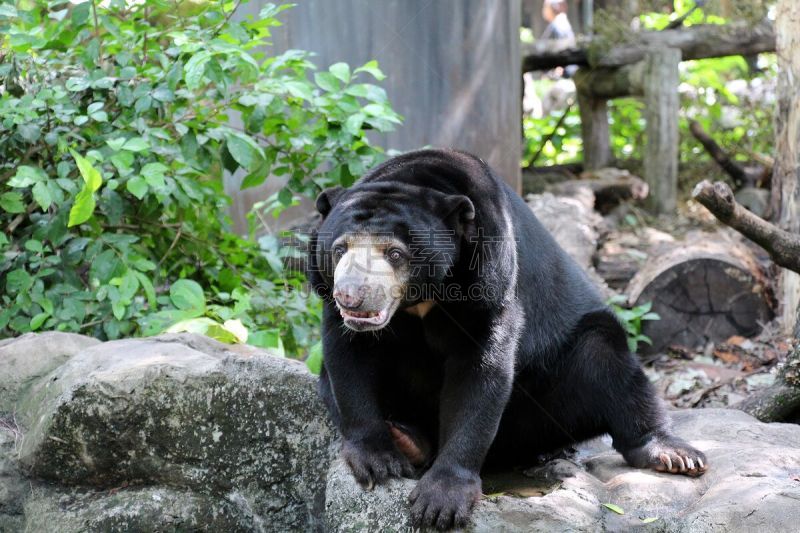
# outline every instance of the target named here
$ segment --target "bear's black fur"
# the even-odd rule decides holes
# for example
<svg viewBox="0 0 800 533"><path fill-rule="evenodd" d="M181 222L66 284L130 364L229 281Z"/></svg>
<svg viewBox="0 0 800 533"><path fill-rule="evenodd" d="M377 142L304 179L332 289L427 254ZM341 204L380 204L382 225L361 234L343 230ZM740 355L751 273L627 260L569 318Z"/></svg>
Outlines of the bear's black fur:
<svg viewBox="0 0 800 533"><path fill-rule="evenodd" d="M367 488L392 476L413 475L407 445L426 451L415 462L425 471L411 495L413 524L444 529L463 526L481 491L479 473L483 467L530 464L540 454L608 432L616 449L634 466L699 476L707 467L703 454L669 433L662 407L636 358L628 350L624 331L580 267L556 243L526 205L483 161L461 151L425 150L398 156L375 168L348 190L335 189L324 192L317 202L324 219L312 242L310 281L324 300L323 338L324 360L319 389L330 413L343 436L342 454L359 482ZM411 269L399 307L385 328L359 333L344 327L343 317L357 309L352 298L342 305L342 289L334 299L333 270L342 251L333 244L344 235L386 235L407 245Z"/></svg>

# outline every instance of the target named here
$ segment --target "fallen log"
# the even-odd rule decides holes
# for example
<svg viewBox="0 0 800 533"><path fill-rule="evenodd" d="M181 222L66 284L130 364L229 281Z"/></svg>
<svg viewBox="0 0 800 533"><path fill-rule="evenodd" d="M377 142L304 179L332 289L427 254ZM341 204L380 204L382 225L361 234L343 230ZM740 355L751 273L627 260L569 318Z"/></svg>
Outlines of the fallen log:
<svg viewBox="0 0 800 533"><path fill-rule="evenodd" d="M684 60L700 59L733 55L748 55L775 51L775 33L771 23L766 21L755 25L740 23L721 25L698 25L677 29L658 31L645 31L635 35L632 41L614 45L609 48L596 39L590 40L579 46L566 48L548 49L541 43L522 44L522 72L549 70L560 66L575 65L597 67L616 67L633 64L643 59L648 50L664 48L680 48Z"/></svg>
<svg viewBox="0 0 800 533"><path fill-rule="evenodd" d="M609 167L592 171L587 171L580 174L579 179L571 179L548 186L546 190L560 196L571 196L580 187L588 187L595 195L594 208L602 214L606 214L619 204L628 200L639 201L648 197L649 187L645 181L623 169L618 169Z"/></svg>
<svg viewBox="0 0 800 533"><path fill-rule="evenodd" d="M571 163L567 164L544 166L530 166L522 168L522 190L523 196L530 194L538 194L544 192L548 186L560 182L577 179L577 175L583 171L583 163Z"/></svg>
<svg viewBox="0 0 800 533"><path fill-rule="evenodd" d="M734 229L766 250L776 264L800 274L800 236L786 231L766 221L738 204L730 187L725 182L717 182L713 184L705 179L695 187L692 193L693 198L707 208L718 220Z"/></svg>
<svg viewBox="0 0 800 533"><path fill-rule="evenodd" d="M675 240L671 235L651 227L644 227L635 231L612 231L605 235L601 245L596 252L593 258L593 263L596 271L606 282L613 289L623 292L631 280L647 261L648 257L653 254L658 254L659 250L668 249Z"/></svg>
<svg viewBox="0 0 800 533"><path fill-rule="evenodd" d="M599 235L598 229L602 223L602 217L591 209L594 202L593 192L587 187L575 189L569 196L556 196L550 193L546 193L526 196L526 201L528 205L546 228L569 255L585 268L591 267L593 255L596 249Z"/></svg>
<svg viewBox="0 0 800 533"><path fill-rule="evenodd" d="M751 336L758 333L762 325L772 318L771 300L763 271L747 247L720 233L709 234L695 233L661 253L652 253L641 269L630 282L626 290L631 304L636 306L652 301L653 311L660 314L661 320L644 322L642 332L651 338L653 345L644 347L644 353L658 353L673 344L690 348L702 348L709 342L720 342L734 335Z"/></svg>

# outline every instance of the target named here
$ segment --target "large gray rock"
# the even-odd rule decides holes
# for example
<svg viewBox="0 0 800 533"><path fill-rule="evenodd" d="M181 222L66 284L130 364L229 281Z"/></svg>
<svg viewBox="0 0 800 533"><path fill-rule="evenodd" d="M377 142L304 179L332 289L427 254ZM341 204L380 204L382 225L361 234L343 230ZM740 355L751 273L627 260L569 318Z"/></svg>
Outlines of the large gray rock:
<svg viewBox="0 0 800 533"><path fill-rule="evenodd" d="M14 412L17 398L32 381L48 373L63 363L72 356L88 347L99 344L98 340L80 335L60 332L48 332L40 334L29 333L16 338L0 340L0 414Z"/></svg>
<svg viewBox="0 0 800 533"><path fill-rule="evenodd" d="M16 531L35 533L55 531L59 533L110 532L128 532L223 531L227 533L251 532L268 529L237 502L182 490L159 487L146 487L112 491L63 490L57 491L45 488L36 489L25 504L26 523Z"/></svg>
<svg viewBox="0 0 800 533"><path fill-rule="evenodd" d="M327 469L334 435L315 392L315 379L302 364L244 346L224 345L201 336L173 335L147 339L135 339L109 342L83 350L35 384L18 401L18 413L27 430L19 445L19 460L30 475L68 485L82 485L108 489L126 485L161 485L190 490L194 496L224 497L268 525L269 530L319 529ZM193 500L185 504L179 497L175 506L206 505Z"/></svg>
<svg viewBox="0 0 800 533"><path fill-rule="evenodd" d="M0 348L27 346L14 361L25 361L24 353L40 362L28 366L15 364L14 387L6 386L9 410L0 413L0 532L157 531L407 531L407 497L415 481L400 480L366 493L357 486L345 465L333 460L335 434L316 395L315 380L302 365L249 347L224 345L194 334L98 343L79 337L66 337L52 345L52 335L38 335L0 344ZM800 426L783 424L765 425L738 411L706 410L674 413L675 430L708 454L712 468L703 478L695 479L630 469L602 438L583 445L573 459L557 459L535 469L486 481L487 496L476 506L471 531L628 531L690 532L733 531L797 531L800 515ZM619 505L626 514L614 514L604 503ZM8 376L0 374L1 383L12 383ZM68 341L79 343L65 352Z"/></svg>
<svg viewBox="0 0 800 533"><path fill-rule="evenodd" d="M592 266L592 257L596 250L598 239L598 229L602 224L602 217L593 210L594 196L589 187L577 188L572 196L555 196L550 193L526 196L526 202L540 221L564 250L585 269Z"/></svg>
<svg viewBox="0 0 800 533"><path fill-rule="evenodd" d="M38 379L47 374L62 364L72 356L89 347L99 344L98 340L80 335L60 332L30 333L16 338L0 340L0 533L19 531L23 529L24 519L24 503L31 491L31 482L24 477L16 460L16 455L22 436L22 430L17 412L17 399Z"/></svg>
<svg viewBox="0 0 800 533"><path fill-rule="evenodd" d="M18 429L14 426L12 417L0 418L0 533L20 531L23 527L24 519L24 503L30 492L30 484L21 473L15 459L16 447L20 434Z"/></svg>
<svg viewBox="0 0 800 533"><path fill-rule="evenodd" d="M730 532L745 531L796 532L800 519L800 426L788 424L764 424L739 411L708 409L673 413L675 430L707 454L711 467L707 474L697 479L629 468L604 439L599 439L582 446L574 460L559 459L527 472L533 485L544 479L554 480L555 490L550 487L543 496L523 497L502 494L484 498L476 507L469 532L496 532L575 531L580 532L637 530L667 532ZM416 482L409 480L394 481L369 493L360 489L344 465L336 461L329 472L326 508L327 523L336 531L403 531L407 528L408 506L405 500ZM619 506L625 513L620 515L604 507L605 502Z"/></svg>

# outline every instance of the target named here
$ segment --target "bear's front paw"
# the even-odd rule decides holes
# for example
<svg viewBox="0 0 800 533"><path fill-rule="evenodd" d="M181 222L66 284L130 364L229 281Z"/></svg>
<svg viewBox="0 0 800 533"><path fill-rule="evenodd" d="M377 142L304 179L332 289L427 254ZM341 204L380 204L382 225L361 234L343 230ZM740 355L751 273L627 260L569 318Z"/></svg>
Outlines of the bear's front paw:
<svg viewBox="0 0 800 533"><path fill-rule="evenodd" d="M478 474L466 473L460 473L447 469L438 469L434 467L422 477L410 495L412 521L415 527L434 527L440 530L465 527L472 509L481 496L481 482Z"/></svg>
<svg viewBox="0 0 800 533"><path fill-rule="evenodd" d="M342 447L341 455L353 474L358 483L367 490L372 490L375 484L383 483L390 477L413 477L414 469L406 457L399 452L389 439L386 444L371 443L365 440L357 441L345 440Z"/></svg>

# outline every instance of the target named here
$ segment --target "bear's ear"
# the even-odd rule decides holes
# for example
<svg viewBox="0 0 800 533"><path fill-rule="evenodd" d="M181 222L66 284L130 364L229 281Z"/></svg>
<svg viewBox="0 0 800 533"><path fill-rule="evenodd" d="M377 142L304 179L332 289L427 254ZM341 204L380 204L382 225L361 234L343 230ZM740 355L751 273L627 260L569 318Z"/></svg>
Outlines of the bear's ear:
<svg viewBox="0 0 800 533"><path fill-rule="evenodd" d="M316 200L316 207L318 211L323 217L327 216L338 201L341 196L345 191L341 186L335 186L324 190L320 193Z"/></svg>
<svg viewBox="0 0 800 533"><path fill-rule="evenodd" d="M445 220L452 220L461 223L465 223L474 220L475 216L475 209L471 200L466 195L447 195L442 201L442 212L445 216Z"/></svg>

